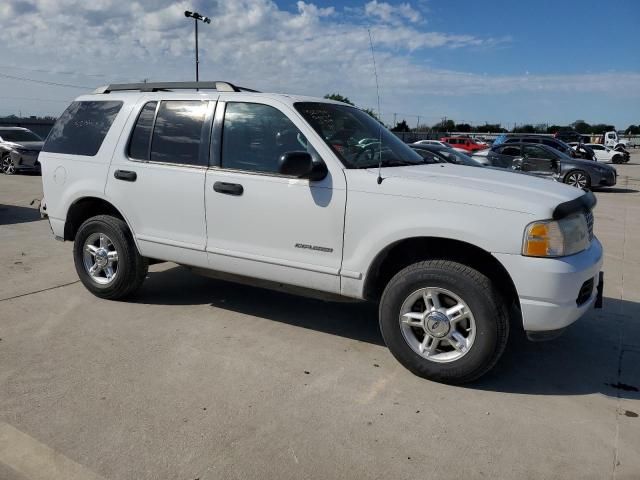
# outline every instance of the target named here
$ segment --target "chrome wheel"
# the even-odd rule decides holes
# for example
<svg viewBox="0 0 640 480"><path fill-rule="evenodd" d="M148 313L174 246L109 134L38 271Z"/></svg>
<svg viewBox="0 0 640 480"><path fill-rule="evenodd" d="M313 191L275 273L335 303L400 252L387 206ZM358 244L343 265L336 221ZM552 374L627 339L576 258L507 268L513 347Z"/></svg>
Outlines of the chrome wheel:
<svg viewBox="0 0 640 480"><path fill-rule="evenodd" d="M83 247L83 262L85 270L96 284L107 285L113 282L116 277L118 269L118 253L113 243L109 237L102 233L93 233L87 237Z"/></svg>
<svg viewBox="0 0 640 480"><path fill-rule="evenodd" d="M16 170L15 166L12 160L11 159L10 155L5 155L2 159L1 169L3 173L10 175L14 174Z"/></svg>
<svg viewBox="0 0 640 480"><path fill-rule="evenodd" d="M474 317L469 307L460 297L448 290L435 287L426 287L418 290L409 295L402 305L399 318L402 334L405 340L414 352L424 358L434 362L443 363L455 361L464 356L471 348L475 340L476 328Z"/></svg>
<svg viewBox="0 0 640 480"><path fill-rule="evenodd" d="M588 186L588 179L586 175L582 172L572 172L566 177L565 182L567 184L579 188L584 188Z"/></svg>

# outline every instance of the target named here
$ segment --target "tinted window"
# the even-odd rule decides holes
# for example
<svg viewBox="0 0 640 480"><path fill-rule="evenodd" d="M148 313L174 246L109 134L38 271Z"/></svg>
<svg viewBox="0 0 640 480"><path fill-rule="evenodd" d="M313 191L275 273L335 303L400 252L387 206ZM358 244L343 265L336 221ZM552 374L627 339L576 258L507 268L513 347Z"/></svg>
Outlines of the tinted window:
<svg viewBox="0 0 640 480"><path fill-rule="evenodd" d="M511 156L520 156L521 153L520 146L507 146L503 147L500 153L504 155Z"/></svg>
<svg viewBox="0 0 640 480"><path fill-rule="evenodd" d="M157 102L147 102L142 109L133 130L130 141L128 153L131 158L143 160L148 160L149 156L149 149L151 138L151 132L153 125L153 121L155 114Z"/></svg>
<svg viewBox="0 0 640 480"><path fill-rule="evenodd" d="M508 138L502 143L519 143L520 140L516 138Z"/></svg>
<svg viewBox="0 0 640 480"><path fill-rule="evenodd" d="M121 101L84 101L72 103L55 123L44 145L43 150L48 152L90 156L96 155L102 143L122 105Z"/></svg>
<svg viewBox="0 0 640 480"><path fill-rule="evenodd" d="M429 164L436 163L443 163L443 160L434 153L428 150L422 149L418 149L418 148L414 150L424 159L425 163Z"/></svg>
<svg viewBox="0 0 640 480"><path fill-rule="evenodd" d="M523 141L521 142L526 143L540 143L540 140L536 138L525 138L521 140Z"/></svg>
<svg viewBox="0 0 640 480"><path fill-rule="evenodd" d="M280 156L287 152L311 150L306 139L293 123L281 112L275 108L266 105L250 103L227 103L223 128L221 165L225 168L264 172L278 172Z"/></svg>
<svg viewBox="0 0 640 480"><path fill-rule="evenodd" d="M159 108L153 132L150 157L150 161L191 165L206 165L206 154L201 154L201 147L208 102L202 101L162 101Z"/></svg>
<svg viewBox="0 0 640 480"><path fill-rule="evenodd" d="M549 151L543 148L537 146L531 145L524 145L524 153L529 156L533 158L545 159L554 160L556 157Z"/></svg>
<svg viewBox="0 0 640 480"><path fill-rule="evenodd" d="M10 142L25 142L42 141L42 139L37 135L29 130L8 130L0 130L0 137L3 141Z"/></svg>

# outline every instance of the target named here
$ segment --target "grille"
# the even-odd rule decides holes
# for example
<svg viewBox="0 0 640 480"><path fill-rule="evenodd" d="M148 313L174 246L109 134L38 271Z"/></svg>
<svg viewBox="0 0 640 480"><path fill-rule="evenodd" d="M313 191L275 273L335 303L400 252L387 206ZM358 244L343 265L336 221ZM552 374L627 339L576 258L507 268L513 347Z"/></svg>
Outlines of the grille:
<svg viewBox="0 0 640 480"><path fill-rule="evenodd" d="M589 240L593 240L593 233L594 219L592 211L590 211L585 214L586 221L588 226L588 230Z"/></svg>
<svg viewBox="0 0 640 480"><path fill-rule="evenodd" d="M577 306L584 304L590 298L593 291L594 283L594 279L592 278L583 283L582 287L581 287L577 297L576 302Z"/></svg>

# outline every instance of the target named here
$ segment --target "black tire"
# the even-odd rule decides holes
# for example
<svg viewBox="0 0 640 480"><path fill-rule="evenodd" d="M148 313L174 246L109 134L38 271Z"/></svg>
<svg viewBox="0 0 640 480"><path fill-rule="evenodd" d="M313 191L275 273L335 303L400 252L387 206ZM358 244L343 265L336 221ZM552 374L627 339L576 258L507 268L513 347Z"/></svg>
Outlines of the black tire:
<svg viewBox="0 0 640 480"><path fill-rule="evenodd" d="M76 270L80 279L86 288L97 297L114 300L124 298L134 293L142 284L148 272L148 264L147 259L141 256L138 251L127 224L121 219L106 215L100 215L88 219L81 225L76 234L74 242L73 253ZM117 266L115 277L111 283L105 285L97 282L87 271L84 261L84 255L85 241L93 234L104 234L110 239L118 255Z"/></svg>
<svg viewBox="0 0 640 480"><path fill-rule="evenodd" d="M563 180L565 184L573 186L577 188L591 188L591 179L590 175L586 172L582 170L572 170L566 174ZM585 182L583 186L578 184L580 178L584 178Z"/></svg>
<svg viewBox="0 0 640 480"><path fill-rule="evenodd" d="M615 165L616 164L622 163L623 159L622 161L623 156L618 154L613 156L612 161Z"/></svg>
<svg viewBox="0 0 640 480"><path fill-rule="evenodd" d="M430 260L414 264L402 270L393 277L386 287L379 306L379 318L381 331L386 344L393 355L399 362L417 376L439 382L451 384L463 384L477 379L489 371L496 363L504 351L509 337L509 311L505 299L486 276L476 270L457 262L445 260ZM467 351L462 357L446 363L438 363L422 356L411 347L403 334L400 318L401 309L404 302L419 289L430 287L448 290L462 299L472 312L475 323L475 339Z"/></svg>

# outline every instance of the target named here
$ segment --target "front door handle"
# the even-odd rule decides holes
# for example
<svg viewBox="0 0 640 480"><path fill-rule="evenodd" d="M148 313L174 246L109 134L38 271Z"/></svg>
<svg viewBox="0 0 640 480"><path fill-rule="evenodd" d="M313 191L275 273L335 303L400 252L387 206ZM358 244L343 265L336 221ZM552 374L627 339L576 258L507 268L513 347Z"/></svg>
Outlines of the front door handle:
<svg viewBox="0 0 640 480"><path fill-rule="evenodd" d="M243 194L243 186L240 184L231 183L223 182L215 182L213 186L214 191L225 194L239 196Z"/></svg>
<svg viewBox="0 0 640 480"><path fill-rule="evenodd" d="M132 171L121 170L117 170L113 173L115 178L120 180L132 182L136 181L137 177L137 176L136 172Z"/></svg>

